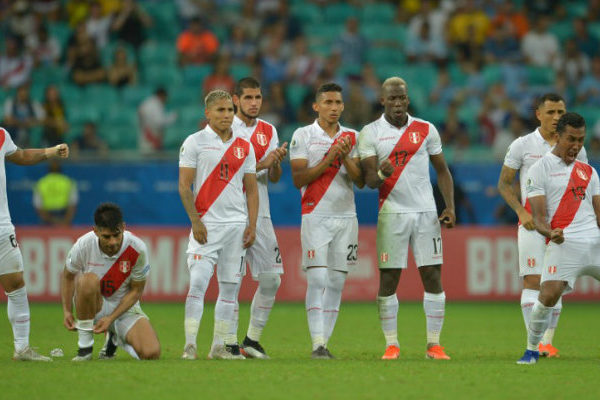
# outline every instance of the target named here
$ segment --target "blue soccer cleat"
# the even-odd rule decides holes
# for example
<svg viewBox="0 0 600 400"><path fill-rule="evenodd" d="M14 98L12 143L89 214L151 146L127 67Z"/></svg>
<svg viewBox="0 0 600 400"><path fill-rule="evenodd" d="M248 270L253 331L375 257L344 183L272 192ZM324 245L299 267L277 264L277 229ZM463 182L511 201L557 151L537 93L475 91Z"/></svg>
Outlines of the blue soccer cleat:
<svg viewBox="0 0 600 400"><path fill-rule="evenodd" d="M539 358L539 353L538 351L526 350L524 354L517 362L517 364L536 364Z"/></svg>

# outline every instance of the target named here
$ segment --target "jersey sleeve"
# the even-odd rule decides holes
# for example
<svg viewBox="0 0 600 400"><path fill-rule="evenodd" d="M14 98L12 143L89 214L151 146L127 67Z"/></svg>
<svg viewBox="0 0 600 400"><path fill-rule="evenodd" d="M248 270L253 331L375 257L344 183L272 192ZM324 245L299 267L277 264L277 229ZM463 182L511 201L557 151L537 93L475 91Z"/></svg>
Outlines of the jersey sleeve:
<svg viewBox="0 0 600 400"><path fill-rule="evenodd" d="M358 149L359 141L359 136L358 132L354 131L352 131L355 140L355 144L352 148L349 155L350 158L359 158L359 153Z"/></svg>
<svg viewBox="0 0 600 400"><path fill-rule="evenodd" d="M304 159L308 160L308 149L303 130L300 128L295 131L292 137L292 140L290 146L290 160L299 159Z"/></svg>
<svg viewBox="0 0 600 400"><path fill-rule="evenodd" d="M358 136L358 146L357 146L360 159L365 159L373 156L377 156L375 144L373 139L373 135L374 135L368 127L369 126L365 126L360 132Z"/></svg>
<svg viewBox="0 0 600 400"><path fill-rule="evenodd" d="M3 146L5 150L5 155L9 155L12 154L18 150L18 148L12 140L12 139L8 131L4 129L1 130L5 133L4 134L5 138Z"/></svg>
<svg viewBox="0 0 600 400"><path fill-rule="evenodd" d="M246 158L244 162L244 171L245 175L247 173L256 174L256 162L254 149L251 143L249 146L249 154Z"/></svg>
<svg viewBox="0 0 600 400"><path fill-rule="evenodd" d="M596 196L600 195L600 182L598 174L595 168L592 167L592 177L589 185L590 193L592 196Z"/></svg>
<svg viewBox="0 0 600 400"><path fill-rule="evenodd" d="M65 266L68 271L72 273L83 272L85 265L85 248L84 244L81 239L78 239L69 252L66 258L66 262Z"/></svg>
<svg viewBox="0 0 600 400"><path fill-rule="evenodd" d="M539 196L546 195L545 184L545 176L543 166L541 159L534 163L530 170L529 169L526 185L526 190L528 198Z"/></svg>
<svg viewBox="0 0 600 400"><path fill-rule="evenodd" d="M195 145L194 140L192 134L185 139L180 149L179 156L179 167L196 168L197 164L197 148Z"/></svg>
<svg viewBox="0 0 600 400"><path fill-rule="evenodd" d="M429 155L436 155L442 153L442 143L440 135L437 129L433 124L429 124L429 132L426 145L427 149Z"/></svg>
<svg viewBox="0 0 600 400"><path fill-rule="evenodd" d="M586 150L583 146L577 156L577 160L582 161L580 162L588 163L587 151Z"/></svg>
<svg viewBox="0 0 600 400"><path fill-rule="evenodd" d="M520 170L522 165L523 154L521 142L522 143L520 138L518 138L512 142L507 151L504 161L504 165L512 169L516 170Z"/></svg>
<svg viewBox="0 0 600 400"><path fill-rule="evenodd" d="M149 275L150 267L147 247L145 243L141 239L136 242L135 247L139 254L138 258L135 265L133 267L131 273L131 279L134 281L145 281Z"/></svg>
<svg viewBox="0 0 600 400"><path fill-rule="evenodd" d="M273 125L272 128L272 135L271 142L269 147L268 152L270 152L274 150L278 147L279 147L279 142L278 133L275 127Z"/></svg>

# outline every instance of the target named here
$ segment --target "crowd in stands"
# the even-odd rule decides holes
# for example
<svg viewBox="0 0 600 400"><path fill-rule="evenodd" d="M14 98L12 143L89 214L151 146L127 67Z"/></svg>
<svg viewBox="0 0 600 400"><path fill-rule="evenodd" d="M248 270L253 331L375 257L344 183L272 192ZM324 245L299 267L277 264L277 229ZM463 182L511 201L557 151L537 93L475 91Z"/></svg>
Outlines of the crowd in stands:
<svg viewBox="0 0 600 400"><path fill-rule="evenodd" d="M283 141L289 138L296 127L310 123L315 117L311 107L315 87L330 80L342 84L346 106L343 122L357 130L380 114L378 93L382 80L396 74L408 82L412 113L435 123L453 160L502 159L507 145L516 137L535 128L533 100L544 92L557 92L565 98L568 109L581 113L588 120L588 153L592 159L600 159L600 16L600 0L577 0L566 2L550 0L398 0L394 1L266 0L15 0L0 0L0 80L1 124L13 132L19 145L50 145L64 140L76 143L80 154L118 149L143 150L145 154L177 149L185 137L203 124L203 95L218 87L232 92L236 79L250 75L260 78L265 98L262 116L277 125Z"/></svg>

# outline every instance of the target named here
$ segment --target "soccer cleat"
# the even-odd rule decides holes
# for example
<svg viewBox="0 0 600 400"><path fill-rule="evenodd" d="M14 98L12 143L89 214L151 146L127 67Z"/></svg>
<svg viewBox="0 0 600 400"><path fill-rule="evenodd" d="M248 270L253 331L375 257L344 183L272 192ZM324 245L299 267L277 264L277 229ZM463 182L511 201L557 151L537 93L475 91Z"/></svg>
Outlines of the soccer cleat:
<svg viewBox="0 0 600 400"><path fill-rule="evenodd" d="M312 359L331 359L331 355L324 346L319 346L316 350L312 351L311 356Z"/></svg>
<svg viewBox="0 0 600 400"><path fill-rule="evenodd" d="M524 354L517 362L517 364L536 364L539 358L539 353L538 351L526 350Z"/></svg>
<svg viewBox="0 0 600 400"><path fill-rule="evenodd" d="M539 350L540 356L545 357L552 358L552 357L556 358L560 357L559 352L560 351L551 344L545 344L540 343L539 346Z"/></svg>
<svg viewBox="0 0 600 400"><path fill-rule="evenodd" d="M246 358L240 353L239 345L213 345L208 355L209 360L210 359L237 360L239 359L242 360Z"/></svg>
<svg viewBox="0 0 600 400"><path fill-rule="evenodd" d="M72 357L72 361L78 362L83 361L90 361L92 358L93 347L91 345L90 347L84 348L79 348L77 354L73 359Z"/></svg>
<svg viewBox="0 0 600 400"><path fill-rule="evenodd" d="M13 360L20 361L45 361L43 362L54 361L49 357L38 354L35 350L30 347L26 347L26 348L20 351L15 351L13 354Z"/></svg>
<svg viewBox="0 0 600 400"><path fill-rule="evenodd" d="M259 342L252 340L246 336L240 349L241 353L247 358L268 359L270 358L266 353L264 349Z"/></svg>
<svg viewBox="0 0 600 400"><path fill-rule="evenodd" d="M398 346L394 345L389 345L391 346L387 346L384 355L380 358L384 360L398 359L400 355L400 350Z"/></svg>
<svg viewBox="0 0 600 400"><path fill-rule="evenodd" d="M333 355L329 350L327 347L326 350L325 348L327 354L330 360L331 359L335 359L337 357L333 356Z"/></svg>
<svg viewBox="0 0 600 400"><path fill-rule="evenodd" d="M196 345L192 344L189 344L185 346L182 356L180 357L185 360L196 360L197 358L197 349Z"/></svg>
<svg viewBox="0 0 600 400"><path fill-rule="evenodd" d="M116 340L116 335L112 332L109 331L106 336L106 341L103 347L100 351L98 357L100 359L106 360L115 358L115 353L117 349Z"/></svg>
<svg viewBox="0 0 600 400"><path fill-rule="evenodd" d="M426 354L426 358L430 359L443 360L449 360L450 358L444 351L444 347L443 347L439 345L435 345L429 348L428 347Z"/></svg>

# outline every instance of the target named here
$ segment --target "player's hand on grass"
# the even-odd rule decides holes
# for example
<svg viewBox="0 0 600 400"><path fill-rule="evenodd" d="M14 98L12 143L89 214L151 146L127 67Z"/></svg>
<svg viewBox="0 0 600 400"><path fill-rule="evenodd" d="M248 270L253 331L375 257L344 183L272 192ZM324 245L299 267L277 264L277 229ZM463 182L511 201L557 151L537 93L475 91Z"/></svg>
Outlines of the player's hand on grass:
<svg viewBox="0 0 600 400"><path fill-rule="evenodd" d="M255 232L255 228L250 226L247 226L244 232L243 239L243 247L245 248L249 248L254 243L256 234Z"/></svg>
<svg viewBox="0 0 600 400"><path fill-rule="evenodd" d="M534 230L535 226L532 215L526 210L524 209L519 212L518 211L518 216L519 220L524 228L528 230Z"/></svg>
<svg viewBox="0 0 600 400"><path fill-rule="evenodd" d="M112 322L112 320L107 316L104 317L100 318L96 324L95 323L94 330L93 330L95 334L106 332L110 326Z"/></svg>
<svg viewBox="0 0 600 400"><path fill-rule="evenodd" d="M71 331L75 331L76 327L75 320L71 312L64 312L63 324L65 328Z"/></svg>
<svg viewBox="0 0 600 400"><path fill-rule="evenodd" d="M53 147L47 148L45 149L46 155L49 159L51 157L68 158L69 154L69 148L67 144L63 143Z"/></svg>
<svg viewBox="0 0 600 400"><path fill-rule="evenodd" d="M555 243L560 244L564 242L564 238L563 231L561 228L554 228L550 233L550 240Z"/></svg>
<svg viewBox="0 0 600 400"><path fill-rule="evenodd" d="M384 176L388 177L392 175L394 171L394 168L389 159L386 159L380 164L379 169Z"/></svg>
<svg viewBox="0 0 600 400"><path fill-rule="evenodd" d="M442 212L439 218L439 220L445 227L450 228L454 227L456 222L456 218L455 211L451 209L447 208L442 211Z"/></svg>
<svg viewBox="0 0 600 400"><path fill-rule="evenodd" d="M207 241L207 231L205 226L199 219L196 223L192 223L192 229L193 235L196 241L201 244L205 244Z"/></svg>

